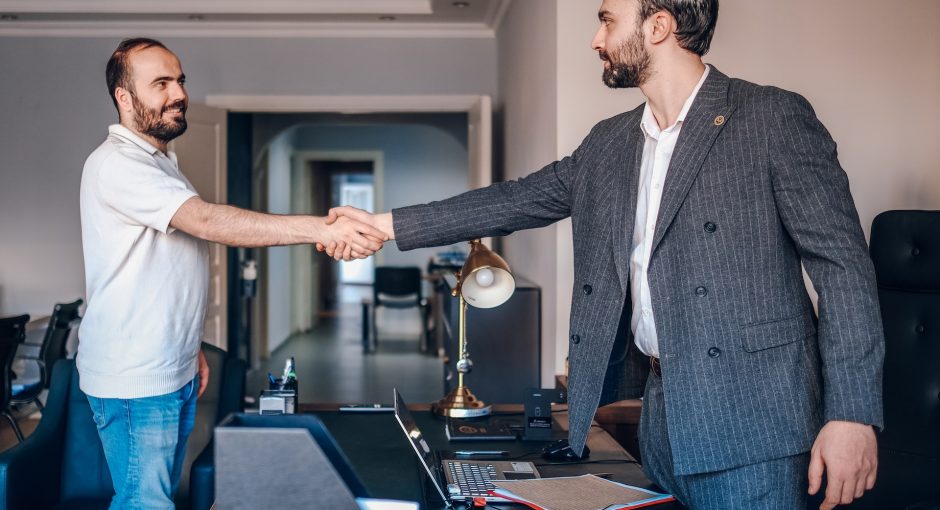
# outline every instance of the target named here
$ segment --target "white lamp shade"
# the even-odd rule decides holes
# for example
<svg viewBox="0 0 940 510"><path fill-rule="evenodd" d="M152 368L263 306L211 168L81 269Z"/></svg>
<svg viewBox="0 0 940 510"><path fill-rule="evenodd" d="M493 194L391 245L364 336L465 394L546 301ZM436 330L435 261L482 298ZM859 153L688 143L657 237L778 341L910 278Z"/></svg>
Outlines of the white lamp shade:
<svg viewBox="0 0 940 510"><path fill-rule="evenodd" d="M502 304L510 298L515 289L514 279L510 272L503 269L491 266L477 267L470 275L463 279L461 287L461 294L468 304L477 308L493 308Z"/></svg>

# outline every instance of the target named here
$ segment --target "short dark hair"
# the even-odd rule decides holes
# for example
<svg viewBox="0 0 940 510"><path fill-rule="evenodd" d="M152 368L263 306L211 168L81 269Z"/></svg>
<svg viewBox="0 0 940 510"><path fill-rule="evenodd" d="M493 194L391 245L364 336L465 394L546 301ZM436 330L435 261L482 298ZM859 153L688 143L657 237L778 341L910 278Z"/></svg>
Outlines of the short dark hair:
<svg viewBox="0 0 940 510"><path fill-rule="evenodd" d="M676 19L677 25L675 35L680 47L701 56L705 55L709 49L717 21L719 0L639 0L639 20L645 20L657 12L666 11Z"/></svg>
<svg viewBox="0 0 940 510"><path fill-rule="evenodd" d="M131 78L128 63L128 57L131 52L135 50L156 47L167 49L163 43L154 39L146 38L130 38L122 41L111 55L106 67L106 79L109 93L115 106L120 112L115 95L116 88L121 87L133 92Z"/></svg>

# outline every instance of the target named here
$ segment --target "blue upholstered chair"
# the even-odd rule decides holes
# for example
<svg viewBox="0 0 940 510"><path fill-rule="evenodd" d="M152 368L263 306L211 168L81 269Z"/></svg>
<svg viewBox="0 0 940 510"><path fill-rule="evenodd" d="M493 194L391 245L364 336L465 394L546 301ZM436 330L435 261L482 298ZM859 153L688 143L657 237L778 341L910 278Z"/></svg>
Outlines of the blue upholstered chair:
<svg viewBox="0 0 940 510"><path fill-rule="evenodd" d="M79 388L79 376L73 360L62 360L55 364L49 393L42 418L35 432L20 444L0 455L0 507L12 510L67 509L106 509L113 494L113 486L86 396ZM192 509L208 509L213 498L211 464L212 444L202 449L197 438L201 429L209 430L228 413L241 410L244 392L245 361L226 357L225 352L204 343L203 347L212 375L209 386L197 405L197 423L191 441L190 454L197 458L192 466L206 465L188 481L190 498L182 498L183 506L195 496L197 504L189 503Z"/></svg>

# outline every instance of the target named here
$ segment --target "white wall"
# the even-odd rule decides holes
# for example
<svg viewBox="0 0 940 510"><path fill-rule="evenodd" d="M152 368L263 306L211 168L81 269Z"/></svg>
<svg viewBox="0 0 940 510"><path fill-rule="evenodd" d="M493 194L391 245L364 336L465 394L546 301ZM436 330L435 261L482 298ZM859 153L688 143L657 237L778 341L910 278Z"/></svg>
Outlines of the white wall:
<svg viewBox="0 0 940 510"><path fill-rule="evenodd" d="M105 138L107 126L117 118L107 93L104 76L105 63L120 40L111 38L38 38L0 37L0 111L4 112L0 128L0 313L50 314L52 303L85 295L78 210L80 173L85 158ZM204 101L207 94L473 94L496 94L496 42L490 39L255 39L164 38L164 42L181 57L192 101Z"/></svg>
<svg viewBox="0 0 940 510"><path fill-rule="evenodd" d="M940 147L934 127L940 111L940 4L934 0L907 0L898 3L879 0L722 0L715 40L705 60L731 76L793 90L807 97L839 146L840 160L848 175L862 224L867 233L874 215L890 209L940 209ZM596 13L601 1L567 0L515 0L499 33L500 89L506 104L506 166L508 179L536 170L545 159L556 159L572 152L596 122L633 108L645 100L638 90L607 90L600 81L601 63L589 45L597 26ZM548 240L527 245L511 239L507 244L519 259L544 256L555 260L554 303L548 291L543 299L543 322L552 322L554 334L547 328L543 348L554 341L555 373L564 372L573 261L569 226L564 222L558 225L554 252ZM525 114L555 114L556 119L543 123L514 121L511 111L525 86L539 104L526 106ZM524 56L511 51L540 40L553 31L557 34L556 45ZM546 126L554 126L555 151L547 157ZM553 271L540 266L536 280L543 285ZM544 69L555 65L554 79ZM519 65L529 66L521 73Z"/></svg>
<svg viewBox="0 0 940 510"><path fill-rule="evenodd" d="M503 139L503 160L497 163L505 179L517 179L557 159L557 122L558 93L556 73L557 63L555 54L557 13L555 0L514 0L498 32L500 102L496 105L501 112ZM570 287L560 287L557 282L559 263L557 256L558 227L554 225L540 229L514 233L503 241L503 254L515 273L539 285L542 291L542 349L541 370L543 386L552 387L557 362L564 366L564 356L556 362L555 351L556 339L568 334L557 329L556 318L568 312L556 309L560 294L570 293Z"/></svg>
<svg viewBox="0 0 940 510"><path fill-rule="evenodd" d="M260 282L267 287L267 335L269 352L273 350L291 335L291 277L289 268L291 267L290 246L268 247L268 269L266 273L267 282ZM276 214L289 214L291 210L290 196L291 180L291 157L293 149L293 137L291 132L272 140L268 153L268 212Z"/></svg>

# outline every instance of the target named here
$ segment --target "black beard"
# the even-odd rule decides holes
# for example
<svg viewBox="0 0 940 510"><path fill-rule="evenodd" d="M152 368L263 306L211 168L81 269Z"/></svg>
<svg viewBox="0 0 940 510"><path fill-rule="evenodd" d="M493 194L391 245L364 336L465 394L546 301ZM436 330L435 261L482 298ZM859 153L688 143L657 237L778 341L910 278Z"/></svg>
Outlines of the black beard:
<svg viewBox="0 0 940 510"><path fill-rule="evenodd" d="M631 38L623 42L615 52L618 61L614 61L606 51L600 53L601 59L609 63L609 67L604 70L602 78L604 84L610 88L637 88L649 79L651 60L649 54L644 47L639 29Z"/></svg>
<svg viewBox="0 0 940 510"><path fill-rule="evenodd" d="M183 134L187 128L187 123L185 119L185 113L186 107L184 102L180 101L160 110L152 109L148 108L139 101L136 96L132 94L132 99L135 115L135 123L139 132L147 135L163 143L167 143ZM162 115L166 110L177 106L181 107L183 118L177 121L168 121L163 119Z"/></svg>

